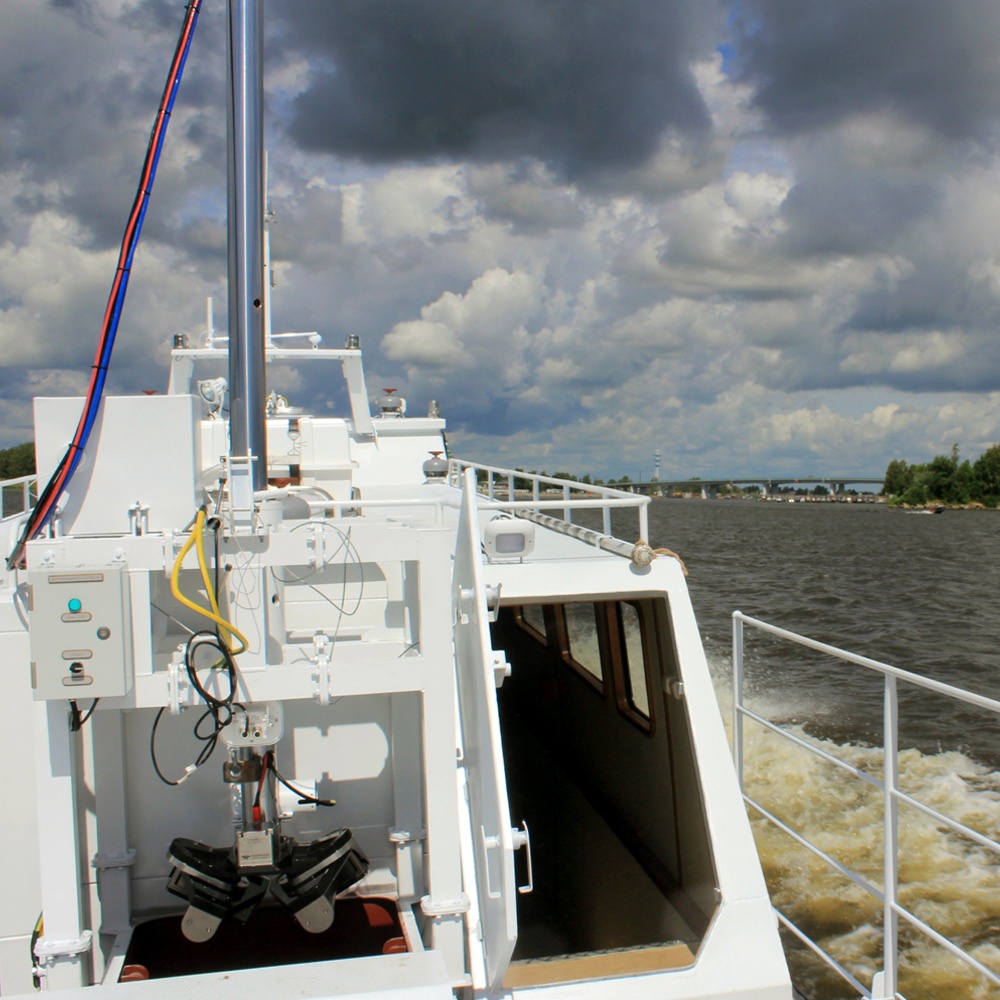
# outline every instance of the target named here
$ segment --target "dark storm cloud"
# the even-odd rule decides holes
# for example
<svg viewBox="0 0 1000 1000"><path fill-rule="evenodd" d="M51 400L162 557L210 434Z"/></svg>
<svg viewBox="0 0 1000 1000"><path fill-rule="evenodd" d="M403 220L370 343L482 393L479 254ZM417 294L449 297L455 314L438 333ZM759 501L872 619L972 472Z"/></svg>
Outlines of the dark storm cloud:
<svg viewBox="0 0 1000 1000"><path fill-rule="evenodd" d="M891 112L949 139L990 139L997 123L1000 92L1000 13L995 3L972 0L838 0L829 3L804 0L731 0L735 41L732 72L756 88L755 102L778 130L792 132L822 128L859 112Z"/></svg>
<svg viewBox="0 0 1000 1000"><path fill-rule="evenodd" d="M783 207L784 215L790 225L789 250L795 254L850 254L890 250L915 219L930 211L942 196L939 182L930 178L890 179L878 174L841 165L836 170L813 165L803 180L792 189Z"/></svg>
<svg viewBox="0 0 1000 1000"><path fill-rule="evenodd" d="M309 88L296 99L288 131L307 150L333 152L371 162L455 157L508 160L524 156L545 160L572 177L611 166L635 166L655 151L666 128L698 133L708 129L708 114L688 67L692 59L709 56L715 5L645 0L395 0L300 0L271 8L283 20L293 45L301 46L315 58Z"/></svg>
<svg viewBox="0 0 1000 1000"><path fill-rule="evenodd" d="M90 3L59 3L53 0L43 9L24 5L5 13L5 31L0 40L0 171L24 172L25 186L16 199L21 210L31 215L50 208L72 215L83 227L88 241L95 249L116 246L120 239L184 13L183 4L173 0L156 0L129 8L120 19L103 15ZM214 54L224 50L221 13L211 10L201 17L181 88L182 123L173 126L167 140L168 156L184 133L197 155L185 164L184 183L190 188L224 178L223 59ZM153 212L147 235L169 238L166 228L175 224ZM162 202L172 182L169 169L160 171L156 196Z"/></svg>

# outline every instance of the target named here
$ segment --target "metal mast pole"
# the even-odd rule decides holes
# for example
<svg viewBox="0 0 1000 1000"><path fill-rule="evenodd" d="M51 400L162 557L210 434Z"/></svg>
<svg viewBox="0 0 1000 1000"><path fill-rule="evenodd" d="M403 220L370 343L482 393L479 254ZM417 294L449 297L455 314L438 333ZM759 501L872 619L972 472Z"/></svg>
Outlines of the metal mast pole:
<svg viewBox="0 0 1000 1000"><path fill-rule="evenodd" d="M235 457L252 456L252 481L254 490L266 487L267 453L266 449L263 254L263 0L228 0L228 222L230 455Z"/></svg>

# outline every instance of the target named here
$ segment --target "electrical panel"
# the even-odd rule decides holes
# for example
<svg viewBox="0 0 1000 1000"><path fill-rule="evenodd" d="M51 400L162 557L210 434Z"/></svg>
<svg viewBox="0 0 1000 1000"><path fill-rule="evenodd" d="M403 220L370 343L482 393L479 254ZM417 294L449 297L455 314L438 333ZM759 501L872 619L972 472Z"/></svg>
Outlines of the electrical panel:
<svg viewBox="0 0 1000 1000"><path fill-rule="evenodd" d="M28 573L32 687L35 701L112 697L127 694L133 683L131 620L127 572L123 563L106 566L68 570L35 570Z"/></svg>

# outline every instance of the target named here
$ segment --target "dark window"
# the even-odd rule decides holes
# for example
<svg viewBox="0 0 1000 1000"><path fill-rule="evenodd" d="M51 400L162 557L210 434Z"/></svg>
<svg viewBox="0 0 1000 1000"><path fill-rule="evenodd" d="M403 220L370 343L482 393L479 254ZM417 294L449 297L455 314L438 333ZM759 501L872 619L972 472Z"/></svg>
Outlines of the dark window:
<svg viewBox="0 0 1000 1000"><path fill-rule="evenodd" d="M604 691L604 672L602 666L601 645L598 609L602 606L591 603L569 603L562 606L562 635L561 650L564 660L597 690Z"/></svg>
<svg viewBox="0 0 1000 1000"><path fill-rule="evenodd" d="M547 643L547 630L543 605L525 605L516 610L516 619L523 629L543 643Z"/></svg>
<svg viewBox="0 0 1000 1000"><path fill-rule="evenodd" d="M639 604L620 602L615 605L617 610L618 642L614 644L621 658L621 670L615 672L620 679L618 702L623 713L645 731L652 731L652 718L650 710L650 696L649 641L645 624L645 617Z"/></svg>

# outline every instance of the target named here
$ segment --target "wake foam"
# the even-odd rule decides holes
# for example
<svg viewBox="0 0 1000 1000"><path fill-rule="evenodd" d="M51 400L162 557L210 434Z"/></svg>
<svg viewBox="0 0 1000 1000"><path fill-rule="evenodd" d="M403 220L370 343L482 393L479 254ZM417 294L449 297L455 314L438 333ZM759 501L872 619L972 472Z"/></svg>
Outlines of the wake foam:
<svg viewBox="0 0 1000 1000"><path fill-rule="evenodd" d="M795 831L881 891L883 884L883 794L881 790L748 720L745 724L746 792ZM910 806L899 804L899 897L901 905L1000 975L1000 856ZM751 809L751 821L773 903L867 987L882 964L882 903ZM959 750L930 754L907 748L899 753L900 790L992 840L1000 840L1000 775ZM910 1000L997 1000L1000 990L900 918L900 992ZM754 710L815 747L881 780L883 770L883 750L811 735L806 708L791 691L754 698ZM793 978L806 995L819 1000L853 999L858 995L790 935L785 936ZM720 670L713 670L726 727L731 728L731 686Z"/></svg>

